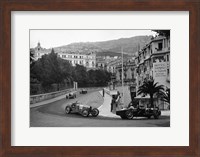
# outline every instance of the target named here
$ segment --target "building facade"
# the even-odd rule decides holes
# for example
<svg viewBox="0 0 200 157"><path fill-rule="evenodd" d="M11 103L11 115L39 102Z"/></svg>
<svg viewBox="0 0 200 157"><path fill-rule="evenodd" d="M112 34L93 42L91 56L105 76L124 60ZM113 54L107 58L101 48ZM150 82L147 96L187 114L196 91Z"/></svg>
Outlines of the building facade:
<svg viewBox="0 0 200 157"><path fill-rule="evenodd" d="M158 82L159 85L163 85L166 89L171 87L170 86L170 38L165 36L159 36L155 37L139 51L138 50L137 55L135 59L136 67L136 91L138 90L139 86L141 86L145 80L146 79L154 79L155 82ZM170 105L158 99L155 99L155 104L159 105L160 109L165 109ZM148 98L143 98L142 99L140 95L135 98L139 97L141 98L140 100L143 104L148 103Z"/></svg>
<svg viewBox="0 0 200 157"><path fill-rule="evenodd" d="M69 54L64 53L60 52L62 53L58 53L58 54L61 58L69 61L72 65L73 66L77 65L75 64L83 65L85 67L90 69L91 67L91 69L96 68L96 55L94 54L71 54L67 53Z"/></svg>
<svg viewBox="0 0 200 157"><path fill-rule="evenodd" d="M82 65L88 69L92 69L96 68L96 54L92 53L85 54L73 53L68 53L59 51L55 51L55 53L57 53L60 58L67 60L73 65L71 66L75 66L77 64ZM42 48L40 43L38 43L37 47L34 48L34 55L35 53L34 57L36 61L37 60L43 56L43 55L48 54L51 52L51 49L48 49Z"/></svg>
<svg viewBox="0 0 200 157"><path fill-rule="evenodd" d="M125 61L123 61L123 74L122 71L122 63L117 66L116 66L115 70L116 74L116 80L118 83L119 84L123 83L122 82L122 78L124 83L129 85L135 83L136 71L136 67L134 59L128 59Z"/></svg>

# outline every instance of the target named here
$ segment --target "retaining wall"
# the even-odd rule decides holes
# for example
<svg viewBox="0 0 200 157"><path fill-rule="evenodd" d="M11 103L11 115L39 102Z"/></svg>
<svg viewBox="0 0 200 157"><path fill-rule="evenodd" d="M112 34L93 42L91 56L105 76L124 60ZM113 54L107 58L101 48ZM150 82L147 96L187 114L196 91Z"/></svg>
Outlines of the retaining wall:
<svg viewBox="0 0 200 157"><path fill-rule="evenodd" d="M65 94L71 91L73 89L68 89L64 90L55 92L47 93L43 94L35 95L30 96L30 104L32 104L46 100L54 98Z"/></svg>
<svg viewBox="0 0 200 157"><path fill-rule="evenodd" d="M68 89L60 91L48 93L43 94L35 95L30 96L30 104L32 104L46 100L54 98L68 93L71 91L75 91L74 90L73 88L69 89ZM84 89L88 90L99 89L97 88L102 89L102 87L92 87L90 88L84 88ZM77 91L79 91L83 88L78 88Z"/></svg>

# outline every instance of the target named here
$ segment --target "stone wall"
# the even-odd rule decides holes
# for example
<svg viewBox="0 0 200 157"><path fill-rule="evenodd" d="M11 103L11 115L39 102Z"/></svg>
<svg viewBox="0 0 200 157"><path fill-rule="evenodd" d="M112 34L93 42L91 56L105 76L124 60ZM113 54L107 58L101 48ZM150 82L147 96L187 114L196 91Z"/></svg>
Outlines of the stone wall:
<svg viewBox="0 0 200 157"><path fill-rule="evenodd" d="M43 94L35 95L30 96L30 104L32 104L46 100L54 98L65 94L71 91L73 89L68 89L64 90L55 92L47 93Z"/></svg>

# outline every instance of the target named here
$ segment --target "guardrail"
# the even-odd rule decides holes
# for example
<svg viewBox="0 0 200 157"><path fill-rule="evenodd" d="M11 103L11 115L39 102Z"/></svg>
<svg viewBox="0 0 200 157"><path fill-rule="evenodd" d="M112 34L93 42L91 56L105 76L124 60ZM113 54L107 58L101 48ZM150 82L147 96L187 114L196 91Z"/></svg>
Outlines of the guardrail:
<svg viewBox="0 0 200 157"><path fill-rule="evenodd" d="M30 96L30 104L32 104L46 100L54 98L68 93L74 89L68 89L64 90L55 92L47 93L43 94L35 95Z"/></svg>
<svg viewBox="0 0 200 157"><path fill-rule="evenodd" d="M68 93L74 91L74 89L72 88L68 89L65 90L59 91L48 93L43 94L35 95L30 96L30 104L34 104L38 102L45 101L43 100L48 100L54 98ZM96 89L102 89L102 87L92 87L88 88L89 87L85 88L84 89L88 90L91 89L89 90ZM82 89L83 89L84 88L78 88L76 91L77 92L81 90Z"/></svg>

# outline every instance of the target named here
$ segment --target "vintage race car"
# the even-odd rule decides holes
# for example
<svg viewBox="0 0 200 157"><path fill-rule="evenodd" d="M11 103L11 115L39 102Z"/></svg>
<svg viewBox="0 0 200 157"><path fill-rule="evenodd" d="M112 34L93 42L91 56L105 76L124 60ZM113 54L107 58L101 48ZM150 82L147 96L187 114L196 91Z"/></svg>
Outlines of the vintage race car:
<svg viewBox="0 0 200 157"><path fill-rule="evenodd" d="M94 116L92 117L97 117L99 113L99 110L96 108L92 108L91 106L85 105L82 104L76 101L76 102L71 103L66 106L65 108L65 112L66 114L75 113L81 114L82 116L87 117L90 115Z"/></svg>
<svg viewBox="0 0 200 157"><path fill-rule="evenodd" d="M72 99L76 98L76 92L74 91L71 92L66 94L66 99Z"/></svg>
<svg viewBox="0 0 200 157"><path fill-rule="evenodd" d="M156 119L158 119L161 114L161 112L158 107L153 108L137 107L129 106L131 107L121 109L121 110L116 111L116 114L120 116L123 119L133 119L133 117L147 117L149 120L152 116Z"/></svg>
<svg viewBox="0 0 200 157"><path fill-rule="evenodd" d="M81 89L80 94L86 94L87 92L87 90L85 89Z"/></svg>

